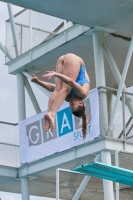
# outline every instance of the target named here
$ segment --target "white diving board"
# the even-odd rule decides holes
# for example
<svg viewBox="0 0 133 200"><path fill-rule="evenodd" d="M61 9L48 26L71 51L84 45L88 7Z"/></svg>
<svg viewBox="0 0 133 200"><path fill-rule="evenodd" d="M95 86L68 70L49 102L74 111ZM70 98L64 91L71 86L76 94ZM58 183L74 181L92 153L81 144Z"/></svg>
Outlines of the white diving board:
<svg viewBox="0 0 133 200"><path fill-rule="evenodd" d="M118 182L122 184L133 186L133 171L122 168L116 167L111 165L107 165L99 162L91 162L91 163L80 166L72 169L72 171L78 172L82 174L88 175L89 176L93 176L98 178L105 179L115 182Z"/></svg>

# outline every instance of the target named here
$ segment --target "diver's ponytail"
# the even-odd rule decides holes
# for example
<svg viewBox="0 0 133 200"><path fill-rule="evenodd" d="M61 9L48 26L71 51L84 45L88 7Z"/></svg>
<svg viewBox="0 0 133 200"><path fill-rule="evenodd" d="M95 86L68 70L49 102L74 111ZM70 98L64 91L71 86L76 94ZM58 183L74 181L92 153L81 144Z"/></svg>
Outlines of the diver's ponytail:
<svg viewBox="0 0 133 200"><path fill-rule="evenodd" d="M78 117L82 117L82 130L83 138L87 137L86 136L87 128L88 121L87 120L87 116L85 112L85 107L83 102L83 106L79 106L77 110L77 111L72 112L73 114L74 115Z"/></svg>
<svg viewBox="0 0 133 200"><path fill-rule="evenodd" d="M87 117L85 111L82 115L82 128L83 138L87 137L86 136L87 128Z"/></svg>

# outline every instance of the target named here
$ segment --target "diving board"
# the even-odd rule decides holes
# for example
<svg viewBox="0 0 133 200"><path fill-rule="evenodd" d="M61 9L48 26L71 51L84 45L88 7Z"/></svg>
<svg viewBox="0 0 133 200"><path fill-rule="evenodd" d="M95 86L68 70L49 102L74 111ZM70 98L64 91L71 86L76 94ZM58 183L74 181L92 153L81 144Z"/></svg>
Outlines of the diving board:
<svg viewBox="0 0 133 200"><path fill-rule="evenodd" d="M93 176L98 178L105 179L115 182L118 182L122 184L133 186L133 171L122 168L116 167L111 165L107 165L99 162L91 162L91 163L80 166L72 169L72 171L78 172L82 174L88 175L89 176Z"/></svg>

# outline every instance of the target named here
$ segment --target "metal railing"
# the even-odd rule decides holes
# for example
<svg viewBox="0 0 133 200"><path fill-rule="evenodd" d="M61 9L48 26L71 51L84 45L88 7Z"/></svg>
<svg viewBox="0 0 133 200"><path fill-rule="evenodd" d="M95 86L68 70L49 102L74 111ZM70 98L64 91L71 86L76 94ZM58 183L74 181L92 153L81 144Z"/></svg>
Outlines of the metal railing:
<svg viewBox="0 0 133 200"><path fill-rule="evenodd" d="M17 44L16 44L14 44L12 36L12 32L11 28L10 19L6 20L6 48L7 54L10 54L12 58L16 58L15 47L16 45L18 46L19 52L20 55L43 42L53 37L62 31L74 25L74 23L61 19L44 14L33 11L27 9L23 9L23 10L16 14L14 17L17 41ZM9 60L8 56L6 57L6 64Z"/></svg>
<svg viewBox="0 0 133 200"><path fill-rule="evenodd" d="M120 98L119 103L116 114L115 119L112 130L111 129L111 134L110 136L124 141L125 146L126 145L126 141L130 141L133 142L133 119L132 115L129 110L128 105L128 104L126 101L127 97L126 99L127 95L129 100L132 101L132 105L133 103L133 93L125 92L123 91ZM107 135L107 131L109 127L110 117L111 119L112 110L114 105L118 90L113 88L105 87L100 87L98 88L99 96L100 114L100 121L101 119L101 115L103 115L103 118L101 126L103 126L102 132L104 129L104 133L101 133L101 135L105 136Z"/></svg>
<svg viewBox="0 0 133 200"><path fill-rule="evenodd" d="M5 122L0 122L0 165L12 167L19 167L20 165L20 160L19 143L19 137L18 124L9 123Z"/></svg>

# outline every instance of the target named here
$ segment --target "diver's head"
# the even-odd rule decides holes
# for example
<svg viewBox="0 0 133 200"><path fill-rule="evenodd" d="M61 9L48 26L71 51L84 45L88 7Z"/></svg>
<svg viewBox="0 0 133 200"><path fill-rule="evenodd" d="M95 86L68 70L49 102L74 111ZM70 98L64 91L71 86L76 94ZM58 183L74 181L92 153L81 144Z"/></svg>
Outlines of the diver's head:
<svg viewBox="0 0 133 200"><path fill-rule="evenodd" d="M74 95L70 100L70 108L73 114L74 115L81 118L82 116L82 126L83 138L87 137L86 136L87 126L87 116L86 116L84 103L81 98L76 95Z"/></svg>
<svg viewBox="0 0 133 200"><path fill-rule="evenodd" d="M78 111L80 107L84 107L84 104L81 98L76 95L73 95L72 98L71 97L69 104L70 102L70 107L72 112L74 112Z"/></svg>

